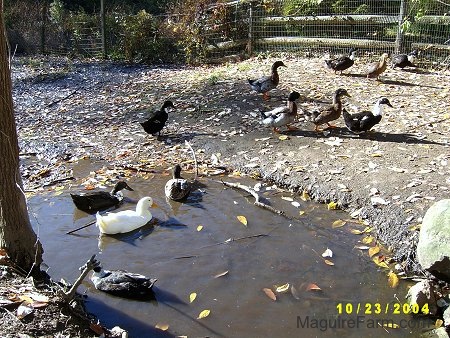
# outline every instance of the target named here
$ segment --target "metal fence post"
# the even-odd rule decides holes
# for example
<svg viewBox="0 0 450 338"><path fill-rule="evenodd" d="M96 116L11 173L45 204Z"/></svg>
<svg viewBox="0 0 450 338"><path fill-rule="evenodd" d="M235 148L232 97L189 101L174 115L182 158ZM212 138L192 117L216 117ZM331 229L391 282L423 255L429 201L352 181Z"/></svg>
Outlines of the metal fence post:
<svg viewBox="0 0 450 338"><path fill-rule="evenodd" d="M100 6L101 16L101 36L102 52L103 58L106 58L107 52L106 46L105 29L105 13L104 0L100 0L101 8Z"/></svg>
<svg viewBox="0 0 450 338"><path fill-rule="evenodd" d="M249 22L248 39L247 50L250 58L252 56L253 52L253 3L254 2L250 1L249 6Z"/></svg>
<svg viewBox="0 0 450 338"><path fill-rule="evenodd" d="M406 11L406 4L407 0L401 0L399 12L397 34L395 44L395 53L401 53L403 49L403 41L404 43L402 27Z"/></svg>

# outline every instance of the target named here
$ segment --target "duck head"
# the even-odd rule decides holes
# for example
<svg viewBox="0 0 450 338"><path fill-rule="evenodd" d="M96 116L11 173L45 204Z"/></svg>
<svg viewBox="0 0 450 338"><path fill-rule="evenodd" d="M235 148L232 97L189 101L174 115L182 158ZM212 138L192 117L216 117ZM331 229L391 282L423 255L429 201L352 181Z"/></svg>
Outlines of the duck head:
<svg viewBox="0 0 450 338"><path fill-rule="evenodd" d="M379 105L384 104L388 105L388 106L393 108L393 107L390 102L386 97L383 97L379 99L378 102Z"/></svg>
<svg viewBox="0 0 450 338"><path fill-rule="evenodd" d="M173 178L178 179L182 178L181 177L181 170L182 170L180 165L178 164L176 164L173 170Z"/></svg>
<svg viewBox="0 0 450 338"><path fill-rule="evenodd" d="M293 91L289 94L288 101L293 102L300 98L300 94L298 92L294 91Z"/></svg>
<svg viewBox="0 0 450 338"><path fill-rule="evenodd" d="M172 101L168 100L167 100L163 103L162 110L167 111L167 108L171 108L175 109L175 107Z"/></svg>
<svg viewBox="0 0 450 338"><path fill-rule="evenodd" d="M288 67L281 61L276 61L272 66L272 70L276 70L280 67L282 66L284 67Z"/></svg>
<svg viewBox="0 0 450 338"><path fill-rule="evenodd" d="M340 88L337 91L336 89L335 95L336 97L340 97L344 96L351 97L348 93L346 89Z"/></svg>
<svg viewBox="0 0 450 338"><path fill-rule="evenodd" d="M136 206L136 212L141 215L151 212L149 210L153 205L153 200L152 198L147 196L148 197L144 197L139 200Z"/></svg>
<svg viewBox="0 0 450 338"><path fill-rule="evenodd" d="M100 265L97 266L93 268L94 274L94 276L101 278L107 274L105 272Z"/></svg>
<svg viewBox="0 0 450 338"><path fill-rule="evenodd" d="M117 182L114 188L114 189L116 192L124 189L131 191L135 191L124 181L121 180Z"/></svg>

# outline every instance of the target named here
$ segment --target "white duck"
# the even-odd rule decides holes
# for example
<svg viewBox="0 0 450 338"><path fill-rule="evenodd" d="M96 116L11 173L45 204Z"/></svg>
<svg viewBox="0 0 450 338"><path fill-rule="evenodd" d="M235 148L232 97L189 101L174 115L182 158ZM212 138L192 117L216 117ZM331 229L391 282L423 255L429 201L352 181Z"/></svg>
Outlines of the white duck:
<svg viewBox="0 0 450 338"><path fill-rule="evenodd" d="M276 108L268 112L261 112L261 122L263 125L273 127L273 132L277 133L281 132L278 127L285 126L290 130L294 130L298 129L289 125L295 121L297 116L297 105L295 101L300 98L300 94L296 91L292 91L289 96L287 106L281 107Z"/></svg>
<svg viewBox="0 0 450 338"><path fill-rule="evenodd" d="M152 219L152 215L149 209L153 204L153 199L150 197L143 197L137 202L136 211L130 210L121 211L116 213L109 213L105 215L101 215L97 211L96 218L96 225L102 234L113 234L124 233L132 231L147 224Z"/></svg>

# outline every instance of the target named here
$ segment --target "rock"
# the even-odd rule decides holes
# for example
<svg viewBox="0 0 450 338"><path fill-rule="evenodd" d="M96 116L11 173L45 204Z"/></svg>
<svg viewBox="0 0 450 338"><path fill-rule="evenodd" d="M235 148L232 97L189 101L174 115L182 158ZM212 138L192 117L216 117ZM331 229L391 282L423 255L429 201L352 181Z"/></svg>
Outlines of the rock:
<svg viewBox="0 0 450 338"><path fill-rule="evenodd" d="M450 283L450 199L444 199L433 204L427 211L424 216L417 246L417 257L419 262L422 267L438 278Z"/></svg>
<svg viewBox="0 0 450 338"><path fill-rule="evenodd" d="M423 334L419 337L426 338L449 338L449 336L447 333L445 328L443 327L441 327L437 329L434 329Z"/></svg>
<svg viewBox="0 0 450 338"><path fill-rule="evenodd" d="M446 307L448 308L444 311L443 316L444 324L446 327L450 327L450 307Z"/></svg>
<svg viewBox="0 0 450 338"><path fill-rule="evenodd" d="M428 308L429 314L435 315L437 311L436 299L434 291L434 287L432 283L428 280L424 280L417 283L408 290L406 297L409 304L411 306L415 304L419 304L419 309L422 309L428 303Z"/></svg>

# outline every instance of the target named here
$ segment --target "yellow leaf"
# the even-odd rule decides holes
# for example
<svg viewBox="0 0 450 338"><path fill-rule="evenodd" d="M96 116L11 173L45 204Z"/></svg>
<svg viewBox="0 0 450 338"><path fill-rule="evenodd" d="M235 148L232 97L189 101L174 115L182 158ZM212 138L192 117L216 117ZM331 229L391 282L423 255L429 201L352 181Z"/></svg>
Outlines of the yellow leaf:
<svg viewBox="0 0 450 338"><path fill-rule="evenodd" d="M373 257L373 260L375 264L379 266L384 268L389 269L389 267L385 262L380 260L379 257L375 256L377 257Z"/></svg>
<svg viewBox="0 0 450 338"><path fill-rule="evenodd" d="M275 293L269 288L264 288L262 289L263 291L271 300L276 301L277 298L276 297Z"/></svg>
<svg viewBox="0 0 450 338"><path fill-rule="evenodd" d="M285 141L283 140L287 140L290 138L286 135L281 135L279 136L279 140Z"/></svg>
<svg viewBox="0 0 450 338"><path fill-rule="evenodd" d="M159 329L163 331L167 331L169 329L169 325L168 324L164 324L158 323L155 326L155 328Z"/></svg>
<svg viewBox="0 0 450 338"><path fill-rule="evenodd" d="M444 323L442 319L437 319L435 323L435 328L439 328L442 327L443 323Z"/></svg>
<svg viewBox="0 0 450 338"><path fill-rule="evenodd" d="M196 299L197 295L198 294L194 292L190 294L189 299L190 303L191 303Z"/></svg>
<svg viewBox="0 0 450 338"><path fill-rule="evenodd" d="M339 219L335 221L332 224L332 228L338 228L343 226L347 223L343 220Z"/></svg>
<svg viewBox="0 0 450 338"><path fill-rule="evenodd" d="M383 327L392 328L392 329L396 329L400 327L399 325L392 322L387 322L389 323L383 323Z"/></svg>
<svg viewBox="0 0 450 338"><path fill-rule="evenodd" d="M291 284L287 283L286 284L279 286L276 288L276 292L281 293L285 292L289 290L290 285Z"/></svg>
<svg viewBox="0 0 450 338"><path fill-rule="evenodd" d="M362 243L365 244L370 244L376 239L372 236L369 235L367 236L362 239Z"/></svg>
<svg viewBox="0 0 450 338"><path fill-rule="evenodd" d="M202 225L198 225L197 227L197 231L201 231L203 228L203 226Z"/></svg>
<svg viewBox="0 0 450 338"><path fill-rule="evenodd" d="M398 286L399 280L398 276L393 272L391 270L388 275L388 281L391 288L396 288Z"/></svg>
<svg viewBox="0 0 450 338"><path fill-rule="evenodd" d="M56 187L54 187L56 188L53 190L58 191L64 190L65 187L63 186L58 186Z"/></svg>
<svg viewBox="0 0 450 338"><path fill-rule="evenodd" d="M352 229L349 231L353 234L358 235L363 233L365 232L357 229Z"/></svg>
<svg viewBox="0 0 450 338"><path fill-rule="evenodd" d="M299 210L299 215L301 216L305 214L305 211L301 210L300 212Z"/></svg>
<svg viewBox="0 0 450 338"><path fill-rule="evenodd" d="M327 265L332 266L336 265L331 261L326 259L324 261Z"/></svg>
<svg viewBox="0 0 450 338"><path fill-rule="evenodd" d="M240 215L238 216L237 217L237 218L240 222L246 226L247 226L248 223L246 217L241 215Z"/></svg>
<svg viewBox="0 0 450 338"><path fill-rule="evenodd" d="M373 228L374 227L366 227L364 230L365 233L368 233L372 232Z"/></svg>
<svg viewBox="0 0 450 338"><path fill-rule="evenodd" d="M380 153L372 153L371 156L374 157L382 157L382 154Z"/></svg>
<svg viewBox="0 0 450 338"><path fill-rule="evenodd" d="M378 246L375 246L370 248L369 249L368 251L369 257L371 257L379 253L380 252L380 248Z"/></svg>
<svg viewBox="0 0 450 338"><path fill-rule="evenodd" d="M304 189L300 197L303 201L306 201L311 199L307 191L305 190Z"/></svg>
<svg viewBox="0 0 450 338"><path fill-rule="evenodd" d="M209 316L210 312L210 310L206 309L202 311L201 311L197 318L197 319L201 319L206 317Z"/></svg>
<svg viewBox="0 0 450 338"><path fill-rule="evenodd" d="M333 201L331 201L331 202L327 204L328 211L329 210L333 210L337 209L337 203Z"/></svg>

